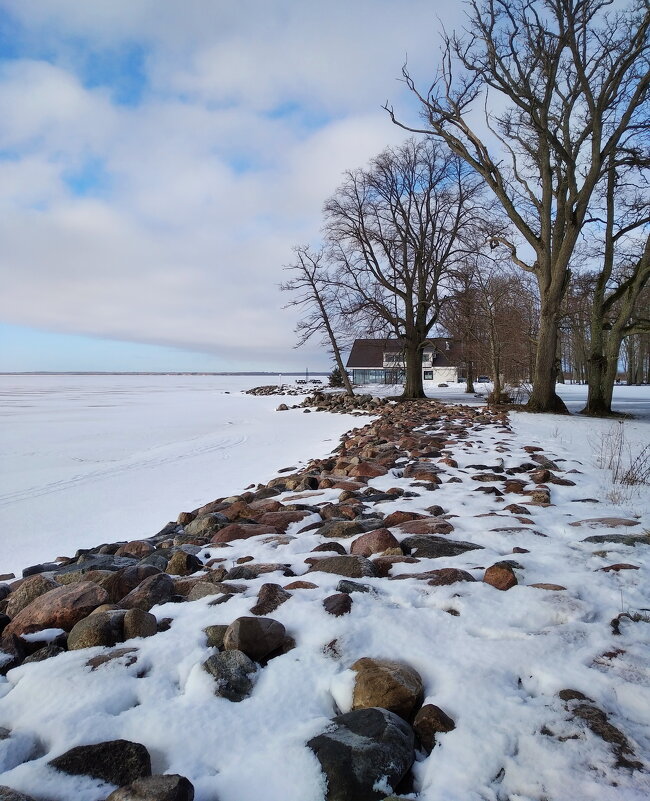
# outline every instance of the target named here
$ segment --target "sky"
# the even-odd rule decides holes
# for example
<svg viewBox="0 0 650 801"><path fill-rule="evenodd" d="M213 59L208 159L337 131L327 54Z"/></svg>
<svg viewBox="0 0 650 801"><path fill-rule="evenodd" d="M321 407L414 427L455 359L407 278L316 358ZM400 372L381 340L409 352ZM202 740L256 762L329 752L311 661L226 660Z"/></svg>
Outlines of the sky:
<svg viewBox="0 0 650 801"><path fill-rule="evenodd" d="M288 298L277 289L294 245L318 242L323 202L340 184L343 171L361 166L388 145L403 141L405 132L391 124L381 105L388 100L417 122L417 112L398 75L406 58L413 73L432 78L439 54L438 30L461 23L462 7L439 0L255 0L113 0L99 3L74 0L0 0L0 371L47 370L253 370L326 369L330 360L318 342L295 351L296 310L282 309Z"/></svg>

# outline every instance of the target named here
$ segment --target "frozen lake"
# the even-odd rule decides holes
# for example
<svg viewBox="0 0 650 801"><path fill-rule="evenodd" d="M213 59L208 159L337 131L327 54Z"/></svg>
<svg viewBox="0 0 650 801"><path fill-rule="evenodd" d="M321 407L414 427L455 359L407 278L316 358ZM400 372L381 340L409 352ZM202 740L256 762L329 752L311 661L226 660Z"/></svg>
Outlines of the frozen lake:
<svg viewBox="0 0 650 801"><path fill-rule="evenodd" d="M181 511L193 509L215 498L239 492L250 483L268 480L281 468L329 452L358 418L330 414L306 415L302 411L275 413L279 398L242 395L240 390L275 381L269 376L0 376L0 520L3 547L0 556L0 573L15 572L18 576L23 567L108 541L151 536ZM302 398L287 398L289 404Z"/></svg>

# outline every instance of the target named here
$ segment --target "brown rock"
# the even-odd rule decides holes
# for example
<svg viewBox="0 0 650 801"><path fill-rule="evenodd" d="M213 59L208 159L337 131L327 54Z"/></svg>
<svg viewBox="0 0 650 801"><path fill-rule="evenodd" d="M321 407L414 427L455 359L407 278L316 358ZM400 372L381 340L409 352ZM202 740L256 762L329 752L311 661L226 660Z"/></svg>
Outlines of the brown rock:
<svg viewBox="0 0 650 801"><path fill-rule="evenodd" d="M376 462L367 461L354 465L349 469L347 474L352 477L358 477L373 478L382 476L388 473L388 468Z"/></svg>
<svg viewBox="0 0 650 801"><path fill-rule="evenodd" d="M258 593L257 602L250 610L253 615L266 615L272 612L285 602L291 597L291 593L288 592L279 585L272 583L267 583L262 585Z"/></svg>
<svg viewBox="0 0 650 801"><path fill-rule="evenodd" d="M618 572L621 570L638 570L639 567L631 564L623 563L618 563L598 569L604 572Z"/></svg>
<svg viewBox="0 0 650 801"><path fill-rule="evenodd" d="M636 526L640 524L640 521L614 517L605 517L601 518L593 518L570 523L571 526L575 527L586 526L592 528L598 528L603 527L612 528Z"/></svg>
<svg viewBox="0 0 650 801"><path fill-rule="evenodd" d="M234 523L226 526L216 533L211 539L212 544L227 543L241 539L247 539L255 536L266 535L276 535L279 533L275 527L268 525L258 524Z"/></svg>
<svg viewBox="0 0 650 801"><path fill-rule="evenodd" d="M110 603L117 603L143 582L147 578L161 573L160 569L152 565L137 565L128 567L113 573L101 579L98 583L107 591Z"/></svg>
<svg viewBox="0 0 650 801"><path fill-rule="evenodd" d="M375 567L379 577L385 577L389 576L392 565L400 563L408 563L412 564L420 562L418 558L401 555L392 556L384 555L382 556L376 557L371 561Z"/></svg>
<svg viewBox="0 0 650 801"><path fill-rule="evenodd" d="M265 658L274 651L283 645L286 632L285 627L279 622L270 618L258 617L240 617L230 624L225 632L223 646L226 651L237 650L242 652L251 659L259 661Z"/></svg>
<svg viewBox="0 0 650 801"><path fill-rule="evenodd" d="M194 801L194 788L187 778L177 774L166 774L164 775L155 775L137 780L131 784L114 791L107 797L106 801Z"/></svg>
<svg viewBox="0 0 650 801"><path fill-rule="evenodd" d="M6 613L10 618L14 618L20 611L26 607L43 594L59 587L56 581L40 574L26 578L20 585L8 598Z"/></svg>
<svg viewBox="0 0 650 801"><path fill-rule="evenodd" d="M415 717L413 724L413 728L420 741L421 744L426 753L431 753L436 741L436 734L449 732L455 729L455 722L441 709L435 705L431 704L426 704L420 709Z"/></svg>
<svg viewBox="0 0 650 801"><path fill-rule="evenodd" d="M174 553L170 558L165 572L171 575L182 576L187 576L203 569L203 563L194 555L181 550Z"/></svg>
<svg viewBox="0 0 650 801"><path fill-rule="evenodd" d="M423 518L426 516L416 512L404 511L398 510L388 515L383 521L385 528L389 528L400 525L402 523Z"/></svg>
<svg viewBox="0 0 650 801"><path fill-rule="evenodd" d="M532 505L541 506L548 506L551 502L551 494L549 489L544 487L537 487L536 489L525 493L530 499L529 503Z"/></svg>
<svg viewBox="0 0 650 801"><path fill-rule="evenodd" d="M133 608L126 611L123 618L123 639L128 640L132 638L154 636L157 632L157 620L155 616L150 613L138 608Z"/></svg>
<svg viewBox="0 0 650 801"><path fill-rule="evenodd" d="M334 616L341 616L350 612L353 601L350 595L346 593L338 593L324 598L323 605L328 613Z"/></svg>
<svg viewBox="0 0 650 801"><path fill-rule="evenodd" d="M261 515L258 520L259 524L273 527L279 532L285 533L291 523L298 522L306 517L310 516L311 512L304 510L297 510L295 511L275 511L267 512Z"/></svg>
<svg viewBox="0 0 650 801"><path fill-rule="evenodd" d="M399 525L399 529L404 533L414 535L425 535L429 534L446 535L454 530L453 525L448 521L439 517L428 517L403 523Z"/></svg>
<svg viewBox="0 0 650 801"><path fill-rule="evenodd" d="M466 571L455 568L445 568L436 570L428 571L430 577L427 583L431 586L441 586L448 585L459 582L471 582L475 581L474 577Z"/></svg>
<svg viewBox="0 0 650 801"><path fill-rule="evenodd" d="M287 584L284 588L285 590L308 589L317 589L319 585L306 581L298 580Z"/></svg>
<svg viewBox="0 0 650 801"><path fill-rule="evenodd" d="M499 562L486 569L483 579L485 583L489 584L499 590L505 591L518 584L517 579L511 566L504 562Z"/></svg>
<svg viewBox="0 0 650 801"><path fill-rule="evenodd" d="M561 585L554 584L550 583L534 583L534 584L527 585L531 587L549 591L560 591L568 589Z"/></svg>
<svg viewBox="0 0 650 801"><path fill-rule="evenodd" d="M412 478L416 480L434 483L441 483L437 474L441 472L441 468L432 462L418 461L406 466L403 473L404 478Z"/></svg>
<svg viewBox="0 0 650 801"><path fill-rule="evenodd" d="M90 582L80 582L80 583L53 589L41 595L24 608L18 614L4 630L2 639L9 639L14 635L18 636L48 628L61 628L69 632L77 622L86 617L98 606L108 601L108 594L102 587Z"/></svg>
<svg viewBox="0 0 650 801"><path fill-rule="evenodd" d="M113 646L119 642L123 641L123 620L126 613L122 610L109 611L92 614L76 623L68 636L67 646L69 650L75 650L99 646Z"/></svg>
<svg viewBox="0 0 650 801"><path fill-rule="evenodd" d="M139 540L127 543L121 546L115 553L116 556L122 556L129 555L142 558L152 553L155 549L151 543Z"/></svg>
<svg viewBox="0 0 650 801"><path fill-rule="evenodd" d="M380 528L368 532L362 535L352 542L350 550L351 554L357 554L365 557L378 553L382 553L390 548L399 548L399 542L387 528Z"/></svg>
<svg viewBox="0 0 650 801"><path fill-rule="evenodd" d="M422 702L424 692L422 680L418 672L408 665L394 661L364 657L356 661L351 667L357 674L354 688L352 709L379 707L390 711L406 720L411 720Z"/></svg>

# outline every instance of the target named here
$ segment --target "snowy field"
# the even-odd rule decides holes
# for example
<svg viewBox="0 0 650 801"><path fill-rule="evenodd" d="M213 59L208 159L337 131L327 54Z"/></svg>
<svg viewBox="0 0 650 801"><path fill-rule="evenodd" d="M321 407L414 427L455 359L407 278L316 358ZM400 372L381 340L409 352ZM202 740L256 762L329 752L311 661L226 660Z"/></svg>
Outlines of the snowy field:
<svg viewBox="0 0 650 801"><path fill-rule="evenodd" d="M242 395L239 391L275 381L269 376L6 376L0 376L0 573L19 573L24 567L103 542L151 536L182 510L191 510L217 497L239 492L251 483L270 479L279 469L328 452L358 419L334 415L274 414L279 398ZM300 397L287 399L289 403L301 402Z"/></svg>

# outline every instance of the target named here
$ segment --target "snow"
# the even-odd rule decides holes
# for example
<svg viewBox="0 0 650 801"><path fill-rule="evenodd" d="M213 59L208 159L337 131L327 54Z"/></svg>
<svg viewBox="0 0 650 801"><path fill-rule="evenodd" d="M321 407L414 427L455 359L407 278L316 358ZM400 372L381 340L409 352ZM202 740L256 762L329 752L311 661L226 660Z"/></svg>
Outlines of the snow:
<svg viewBox="0 0 650 801"><path fill-rule="evenodd" d="M333 415L275 414L279 402L298 403L304 399L241 395L241 390L279 380L256 376L0 376L0 574L13 572L20 576L22 568L104 542L152 536L181 511L194 509L218 496L232 495L251 483L269 480L278 470L327 452L357 419Z"/></svg>
<svg viewBox="0 0 650 801"><path fill-rule="evenodd" d="M210 677L199 666L212 653L202 629L248 614L262 583L291 581L274 572L246 582L246 591L212 608L209 599L154 607L156 617L173 619L168 631L123 645L139 649L135 665L119 660L92 671L85 662L107 649L74 651L12 670L0 683L0 725L12 729L10 745L0 744L0 783L54 801L99 801L113 788L85 777L68 777L49 768L46 762L75 745L121 738L143 742L152 754L154 771L184 774L194 783L197 801L323 801L325 784L317 761L305 743L352 703L351 663L364 656L402 660L417 669L425 682L425 703L436 703L456 721L456 730L442 736L429 758L420 753L414 771L419 801L574 801L645 801L650 793L650 773L616 768L612 748L567 715L557 691L571 687L587 694L627 736L642 761L650 751L650 640L647 622L623 622L620 637L613 637L609 623L619 612L650 609L650 547L583 543L585 537L610 530L572 527L569 523L593 517L633 517L639 525L616 533L650 529L650 494L647 484L616 495L609 471L597 465L603 436L619 422L512 413L510 434L485 425L453 449L459 467L445 470L463 483L444 483L434 492L417 488L420 497L381 504L383 514L402 508L419 512L436 503L453 515L453 539L469 540L485 547L451 558L395 566L392 574L458 566L480 580L436 588L413 580L362 579L374 592L353 594L352 613L338 618L325 613L321 601L335 591L339 576L311 571L316 589L299 591L269 616L283 623L298 645L257 672L252 696L237 704L214 696ZM38 380L28 409L9 411L11 453L18 472L13 487L26 497L2 508L12 512L6 543L48 522L61 550L73 551L82 537L87 544L152 532L177 512L271 476L277 468L331 450L341 432L366 420L335 415L272 411L284 397L224 396L217 379L145 378L131 394L119 379L92 379L93 388L81 393L77 379L45 392ZM531 508L530 532L515 535L493 530L514 521L484 514L502 513L503 501L476 491L464 468L474 463L516 465L530 459L524 445L540 446L577 485L551 486L553 506ZM306 572L305 558L321 538L310 532L280 546L257 538L205 549L201 556L226 556L228 568L240 557L289 564L298 576ZM484 568L502 559L516 559L519 584L503 593L480 581ZM623 422L632 451L650 441L650 419ZM647 388L617 388L617 396L642 413L650 403ZM130 493L115 512L120 528L100 527L118 490ZM376 488L411 485L393 471L368 483ZM37 480L29 477L29 449L47 454ZM338 490L309 493L308 504L336 501ZM39 561L51 555L43 538L28 552ZM100 418L89 404L112 386ZM641 569L605 573L600 568L620 561ZM560 584L567 590L547 591L528 586L537 582ZM56 489L57 448L66 486ZM570 388L572 404L584 401L584 388ZM19 436L33 430L31 444L20 451ZM290 537L309 522L309 518L289 526ZM40 757L16 765L33 748ZM147 522L144 494L156 520ZM529 553L512 555L513 545L529 548ZM83 432L84 442L71 442L74 430ZM46 425L53 408L58 426Z"/></svg>

